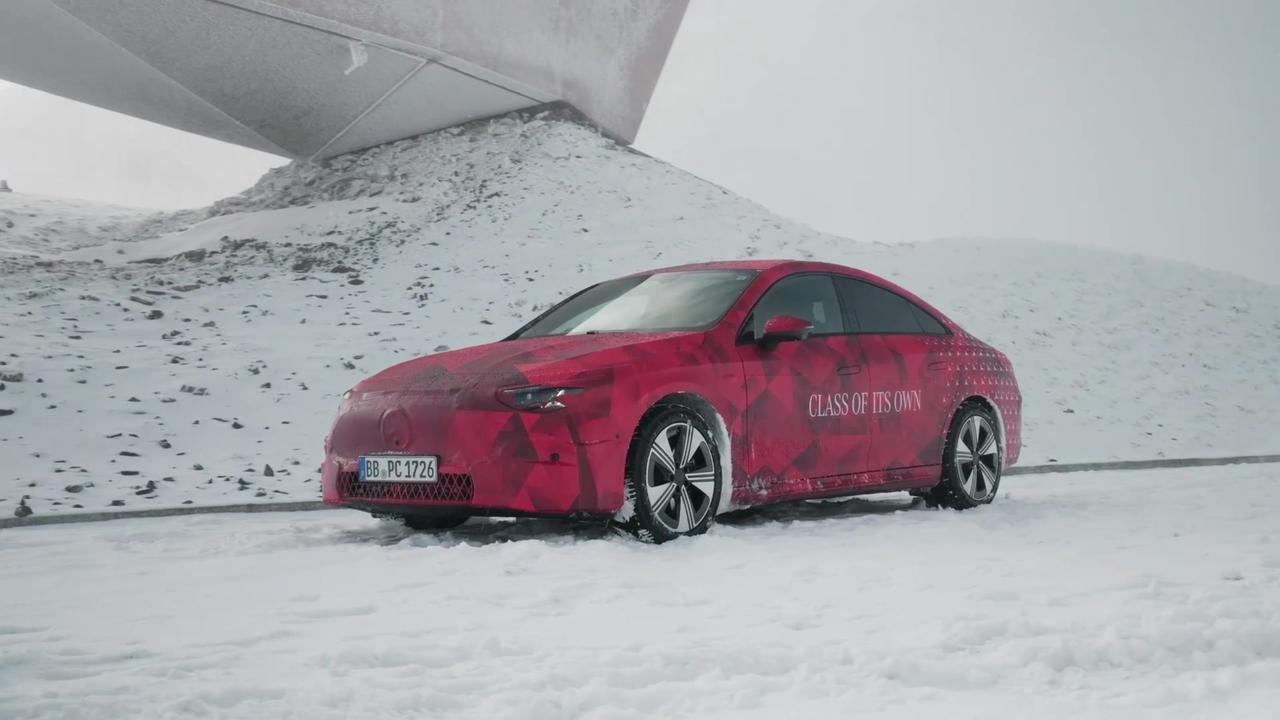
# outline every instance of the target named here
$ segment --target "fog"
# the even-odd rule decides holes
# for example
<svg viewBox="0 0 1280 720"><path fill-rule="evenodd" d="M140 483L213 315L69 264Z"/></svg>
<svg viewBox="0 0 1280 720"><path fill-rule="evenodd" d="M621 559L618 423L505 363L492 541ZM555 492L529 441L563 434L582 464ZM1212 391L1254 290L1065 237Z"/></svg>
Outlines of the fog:
<svg viewBox="0 0 1280 720"><path fill-rule="evenodd" d="M1280 133L1280 3L1132 0L1121 2L1051 2L1046 0L854 1L693 0L642 128L636 147L823 230L867 241L901 242L953 236L1011 237L1075 242L1180 259L1273 282L1280 271ZM11 85L0 84L0 176L22 191L162 208L202 205L245 187L281 158L230 146Z"/></svg>
<svg viewBox="0 0 1280 720"><path fill-rule="evenodd" d="M758 0L695 0L688 11L637 146L821 229L863 240L894 242L962 235L1046 239L1175 257L1276 282L1280 259L1280 2L1131 0L1112 2L1004 0L855 2L819 0L785 4Z"/></svg>
<svg viewBox="0 0 1280 720"><path fill-rule="evenodd" d="M165 127L6 82L0 81L0 178L6 178L15 191L86 199L110 204L167 209L203 206L250 186L268 168L285 163L286 159Z"/></svg>

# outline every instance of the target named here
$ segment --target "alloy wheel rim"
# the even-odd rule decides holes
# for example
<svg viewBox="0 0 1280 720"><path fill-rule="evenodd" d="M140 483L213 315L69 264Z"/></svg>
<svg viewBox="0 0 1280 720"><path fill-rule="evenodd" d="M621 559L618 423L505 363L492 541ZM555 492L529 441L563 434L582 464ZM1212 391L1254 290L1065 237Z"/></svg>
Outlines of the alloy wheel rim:
<svg viewBox="0 0 1280 720"><path fill-rule="evenodd" d="M680 534L689 532L703 521L711 511L711 506L717 480L717 472L712 446L702 431L687 421L678 421L668 425L658 432L651 443L646 464L645 488L650 508L655 519L670 531Z"/></svg>
<svg viewBox="0 0 1280 720"><path fill-rule="evenodd" d="M974 415L969 417L961 426L955 449L954 465L965 492L974 500L980 501L989 498L994 494L999 472L999 446L996 435L990 423L980 415Z"/></svg>

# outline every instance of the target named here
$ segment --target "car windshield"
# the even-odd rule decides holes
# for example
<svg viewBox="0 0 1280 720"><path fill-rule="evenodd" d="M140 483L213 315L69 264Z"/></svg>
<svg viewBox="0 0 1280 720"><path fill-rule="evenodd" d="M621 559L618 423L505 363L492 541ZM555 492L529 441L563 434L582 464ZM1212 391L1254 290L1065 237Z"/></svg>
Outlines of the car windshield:
<svg viewBox="0 0 1280 720"><path fill-rule="evenodd" d="M552 308L513 336L517 338L609 332L692 330L709 328L723 316L755 276L756 272L739 270L696 270L665 272L622 278L595 285Z"/></svg>

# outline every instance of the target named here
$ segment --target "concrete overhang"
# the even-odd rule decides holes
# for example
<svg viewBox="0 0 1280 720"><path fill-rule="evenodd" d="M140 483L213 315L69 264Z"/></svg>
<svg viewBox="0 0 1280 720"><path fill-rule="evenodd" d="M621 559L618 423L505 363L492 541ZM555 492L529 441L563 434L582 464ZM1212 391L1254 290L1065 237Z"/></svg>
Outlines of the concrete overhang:
<svg viewBox="0 0 1280 720"><path fill-rule="evenodd" d="M485 117L564 100L623 143L633 140L689 0L272 0L3 0L0 4L0 77L34 88L198 134L294 158L327 157Z"/></svg>

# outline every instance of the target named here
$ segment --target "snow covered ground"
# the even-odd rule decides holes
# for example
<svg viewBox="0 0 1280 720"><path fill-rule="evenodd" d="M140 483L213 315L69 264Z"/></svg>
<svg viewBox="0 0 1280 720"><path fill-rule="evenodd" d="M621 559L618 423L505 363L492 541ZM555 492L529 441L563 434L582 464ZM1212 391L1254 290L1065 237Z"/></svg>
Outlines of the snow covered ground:
<svg viewBox="0 0 1280 720"><path fill-rule="evenodd" d="M474 523L443 535L415 534L349 511L185 517L1 531L0 717L43 718L568 718L919 717L1142 718L1273 718L1280 699L1280 468L1272 466L1009 478L997 503L968 513L910 508L906 496L784 506L730 518L703 537L656 547L605 534L594 526L542 521Z"/></svg>
<svg viewBox="0 0 1280 720"><path fill-rule="evenodd" d="M334 159L322 165L294 164L271 172L251 190L206 209L162 216L14 193L0 195L0 512L9 516L23 495L35 513L316 498L321 443L341 393L362 377L410 356L501 338L554 300L589 283L639 269L698 260L759 256L818 258L865 267L911 287L1012 357L1024 391L1024 464L1280 452L1280 287L1160 260L1033 242L958 240L888 246L823 235L657 160L621 148L585 127L549 118L489 121Z"/></svg>

